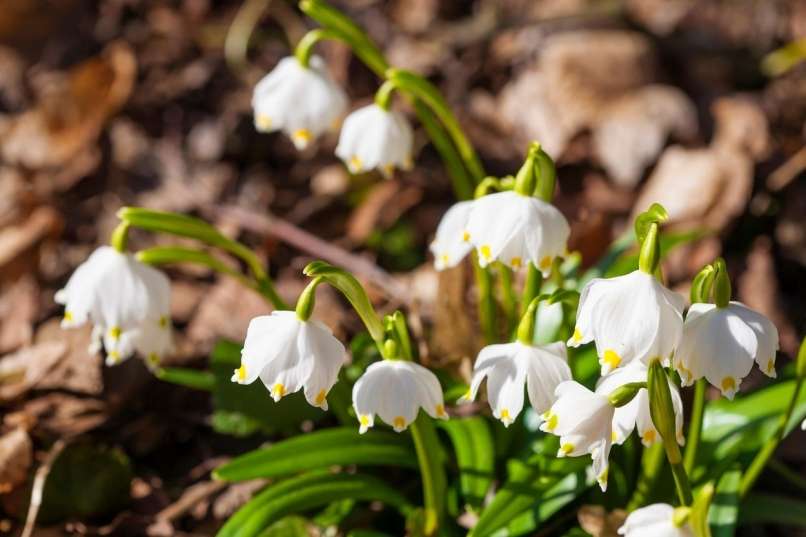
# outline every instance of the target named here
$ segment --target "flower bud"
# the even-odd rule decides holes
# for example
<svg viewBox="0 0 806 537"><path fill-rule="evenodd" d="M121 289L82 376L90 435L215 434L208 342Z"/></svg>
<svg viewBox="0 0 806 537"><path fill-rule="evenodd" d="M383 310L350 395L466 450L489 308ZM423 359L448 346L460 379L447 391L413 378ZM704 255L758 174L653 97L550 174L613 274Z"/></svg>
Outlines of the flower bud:
<svg viewBox="0 0 806 537"><path fill-rule="evenodd" d="M610 402L614 407L619 408L624 406L631 402L641 389L647 388L647 383L643 382L632 382L630 383L624 384L612 391L607 396Z"/></svg>
<svg viewBox="0 0 806 537"><path fill-rule="evenodd" d="M710 298L711 293L716 272L714 266L709 264L704 267L695 277L692 282L690 293L690 301L692 304L697 303L708 303Z"/></svg>
<svg viewBox="0 0 806 537"><path fill-rule="evenodd" d="M726 307L730 302L732 291L730 279L725 263L724 259L720 258L715 261L714 265L716 272L713 285L714 303L720 308Z"/></svg>
<svg viewBox="0 0 806 537"><path fill-rule="evenodd" d="M554 194L556 183L556 168L553 159L536 143L537 147L535 161L536 187L535 192L535 196L547 202L550 202Z"/></svg>
<svg viewBox="0 0 806 537"><path fill-rule="evenodd" d="M664 443L670 464L679 464L682 459L679 448L676 442L676 433L675 414L671 395L665 370L659 361L655 360L650 364L647 380L647 387L649 395L650 413L652 420Z"/></svg>
<svg viewBox="0 0 806 537"><path fill-rule="evenodd" d="M526 159L516 175L514 191L523 196L533 196L537 181L535 174L535 168L536 146L539 150L539 144L534 144L530 146Z"/></svg>

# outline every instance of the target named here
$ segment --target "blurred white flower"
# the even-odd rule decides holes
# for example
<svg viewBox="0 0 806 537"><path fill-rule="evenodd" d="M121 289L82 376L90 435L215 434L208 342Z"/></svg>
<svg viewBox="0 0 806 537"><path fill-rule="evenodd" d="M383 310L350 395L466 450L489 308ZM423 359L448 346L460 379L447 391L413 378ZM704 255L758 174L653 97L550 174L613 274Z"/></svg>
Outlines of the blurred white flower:
<svg viewBox="0 0 806 537"><path fill-rule="evenodd" d="M412 167L412 156L413 134L411 126L403 115L391 110L385 110L376 104L372 104L354 111L345 119L335 152L353 174L371 170L377 168L386 178L391 177L395 168L408 169Z"/></svg>
<svg viewBox="0 0 806 537"><path fill-rule="evenodd" d="M660 440L660 436L651 419L649 405L649 397L647 389L642 388L630 402L623 406L616 408L613 421L613 430L612 439L615 444L622 444L636 427L642 443L647 447ZM646 365L640 362L635 362L620 368L601 378L597 385L596 392L606 396L621 386L630 383L647 381L648 369ZM683 426L684 420L682 401L677 386L672 382L668 380L675 415L676 435L679 444L684 444Z"/></svg>
<svg viewBox="0 0 806 537"><path fill-rule="evenodd" d="M444 406L442 389L438 380L432 372L423 366L409 361L395 360L383 360L370 365L354 385L352 394L353 404L360 423L360 432L363 433L374 426L374 418L376 414L397 432L404 431L416 418L420 407L433 418L448 419Z"/></svg>
<svg viewBox="0 0 806 537"><path fill-rule="evenodd" d="M657 503L638 509L629 514L623 526L618 529L618 533L627 537L645 537L649 535L653 537L694 537L692 532L686 521L679 526L674 521L675 508L667 504Z"/></svg>
<svg viewBox="0 0 806 537"><path fill-rule="evenodd" d="M666 288L653 275L637 270L626 275L608 279L594 279L587 284L581 293L574 333L568 342L569 346L575 347L591 341L595 341L603 376L619 366L638 360L648 364L651 359L658 358L666 365L677 346L682 334L684 301L682 296Z"/></svg>
<svg viewBox="0 0 806 537"><path fill-rule="evenodd" d="M240 368L235 370L231 381L249 385L259 377L269 391L274 401L278 401L284 396L298 391L303 388L306 399L311 405L327 410L327 394L336 382L339 371L346 359L346 351L341 342L333 336L329 328L316 320L303 321L292 311L275 311L267 316L260 316L251 320L242 352Z"/></svg>
<svg viewBox="0 0 806 537"><path fill-rule="evenodd" d="M538 414L548 411L555 399L554 392L559 384L572 378L570 369L567 363L567 355L565 346L561 341L545 345L527 345L520 342L515 343L490 345L482 349L477 358L469 392L462 398L467 401L475 399L481 382L486 378L488 397L494 416L508 426L518 417L524 405L524 385L525 383L531 405Z"/></svg>
<svg viewBox="0 0 806 537"><path fill-rule="evenodd" d="M156 366L162 358L172 350L172 342L170 316L170 282L163 273L138 261L132 254L119 252L110 246L102 246L95 250L88 259L77 268L64 287L55 294L56 303L66 305L61 327L68 328L80 326L90 321L93 325L91 352L96 352L103 341L107 356L106 361L108 365L114 365L128 358L136 352L145 358L150 366Z"/></svg>
<svg viewBox="0 0 806 537"><path fill-rule="evenodd" d="M289 136L297 149L304 149L308 143L325 132L336 128L347 107L347 98L343 90L332 80L321 57L313 55L306 69L294 56L283 58L272 71L262 78L254 88L252 100L255 128L261 132L271 132L281 130Z"/></svg>
<svg viewBox="0 0 806 537"><path fill-rule="evenodd" d="M732 302L722 308L712 304L696 303L692 305L687 314L683 330L683 337L674 357L674 363L681 376L684 385L689 385L703 376L725 396L732 400L743 379L750 373L754 360L765 375L776 377L775 365L776 355L779 345L777 328L769 319L738 302Z"/></svg>
<svg viewBox="0 0 806 537"><path fill-rule="evenodd" d="M435 270L442 270L456 266L473 248L467 228L468 217L473 206L474 201L462 201L453 205L444 215L437 228L435 237L429 248L434 256Z"/></svg>
<svg viewBox="0 0 806 537"><path fill-rule="evenodd" d="M593 472L602 490L607 490L608 460L612 442L612 425L615 409L606 395L590 391L582 385L574 381L566 381L559 384L555 392L557 399L548 411L542 415L544 421L540 427L542 431L560 436L560 446L557 457L591 454L593 462Z"/></svg>
<svg viewBox="0 0 806 537"><path fill-rule="evenodd" d="M560 211L552 205L534 197L521 195L511 191L504 191L484 196L475 200L468 218L467 229L470 241L477 250L479 263L483 267L496 260L514 269L525 267L528 262L532 262L546 277L550 275L553 258L565 255L570 229L567 221Z"/></svg>

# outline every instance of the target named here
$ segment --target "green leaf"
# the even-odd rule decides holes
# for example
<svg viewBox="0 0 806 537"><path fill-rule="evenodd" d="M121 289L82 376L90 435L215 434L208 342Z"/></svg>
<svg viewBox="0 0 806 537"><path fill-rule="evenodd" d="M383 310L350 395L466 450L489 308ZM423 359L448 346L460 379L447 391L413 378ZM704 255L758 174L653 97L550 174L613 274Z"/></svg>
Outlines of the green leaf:
<svg viewBox="0 0 806 537"><path fill-rule="evenodd" d="M713 537L730 537L734 535L738 519L739 491L741 480L741 470L737 467L725 473L718 482L709 512L708 519Z"/></svg>
<svg viewBox="0 0 806 537"><path fill-rule="evenodd" d="M158 379L178 385L204 391L212 391L215 385L215 375L207 371L202 371L194 369L174 367L168 367L164 368L160 368L155 371L155 375Z"/></svg>
<svg viewBox="0 0 806 537"><path fill-rule="evenodd" d="M710 527L708 523L708 516L715 489L714 483L709 482L698 491L695 497L691 512L690 525L694 533L695 537L711 537Z"/></svg>
<svg viewBox="0 0 806 537"><path fill-rule="evenodd" d="M506 535L530 535L545 522L567 505L572 502L588 489L590 484L586 482L584 474L580 472L565 476L544 494L541 501L532 509L525 512L515 518L507 525Z"/></svg>
<svg viewBox="0 0 806 537"><path fill-rule="evenodd" d="M468 505L475 507L479 507L491 485L494 474L494 449L492 436L486 420L479 416L467 418L453 419L439 423L440 428L447 432L453 445L460 476L459 484L462 495Z"/></svg>
<svg viewBox="0 0 806 537"><path fill-rule="evenodd" d="M310 537L311 534L308 530L306 519L298 516L288 516L278 521L261 533L261 537Z"/></svg>
<svg viewBox="0 0 806 537"><path fill-rule="evenodd" d="M754 493L747 496L741 505L739 520L740 525L761 524L769 524L806 527L806 501L774 495Z"/></svg>
<svg viewBox="0 0 806 537"><path fill-rule="evenodd" d="M397 509L404 517L412 510L412 506L402 494L374 477L364 475L336 474L318 472L284 480L265 489L234 514L218 532L217 537L253 537L261 534L264 529L284 517L327 505L335 501L349 499L364 501L380 501Z"/></svg>
<svg viewBox="0 0 806 537"><path fill-rule="evenodd" d="M561 459L537 454L528 465L521 464L512 466L509 479L496 494L484 510L477 524L469 534L474 537L484 537L492 535L511 524L514 520L528 511L536 509L533 520L541 520L550 513L554 512L550 502L554 499L562 497L565 503L580 494L590 486L584 474L590 460L586 457ZM547 505L545 513L539 512L544 501Z"/></svg>
<svg viewBox="0 0 806 537"><path fill-rule="evenodd" d="M356 427L344 427L317 431L290 438L267 447L254 450L223 465L214 471L214 477L229 481L241 481L259 478L278 477L312 469L341 465L386 465L417 468L417 460L409 436L383 431L372 431L362 435L358 431Z"/></svg>
<svg viewBox="0 0 806 537"><path fill-rule="evenodd" d="M129 500L131 482L133 475L129 459L121 450L93 445L88 440L67 445L56 458L46 479L38 519L41 523L51 523L69 518L78 518L83 519L113 513L124 507Z"/></svg>

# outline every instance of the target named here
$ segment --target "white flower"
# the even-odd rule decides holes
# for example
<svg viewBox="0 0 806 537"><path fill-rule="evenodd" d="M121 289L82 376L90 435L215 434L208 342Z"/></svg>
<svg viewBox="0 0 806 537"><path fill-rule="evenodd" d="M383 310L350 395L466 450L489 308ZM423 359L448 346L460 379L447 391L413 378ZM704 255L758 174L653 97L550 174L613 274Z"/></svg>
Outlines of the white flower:
<svg viewBox="0 0 806 537"><path fill-rule="evenodd" d="M609 279L594 279L587 284L581 293L574 332L567 345L574 347L594 340L602 369L602 375L617 367L639 359L647 364L654 358L660 358L665 365L677 346L682 333L684 301L682 296L666 288L653 275L637 270L629 274Z"/></svg>
<svg viewBox="0 0 806 537"><path fill-rule="evenodd" d="M777 328L769 319L738 302L730 302L726 307L720 308L713 304L696 303L692 305L687 314L683 330L683 337L674 357L675 366L680 373L684 385L690 385L697 379L704 377L727 397L732 399L738 390L743 378L750 373L754 360L765 375L776 377L775 365L776 353L779 347Z"/></svg>
<svg viewBox="0 0 806 537"><path fill-rule="evenodd" d="M147 359L148 365L157 365L160 359L172 350L170 314L170 282L163 273L138 261L132 254L119 252L110 246L102 246L95 250L88 259L77 268L63 289L59 290L55 296L56 303L66 305L61 327L68 328L80 326L88 321L94 324L90 352L97 352L102 339L107 355L106 364L114 365L128 358L136 352Z"/></svg>
<svg viewBox="0 0 806 537"><path fill-rule="evenodd" d="M618 529L618 533L627 537L693 537L693 534L687 522L678 527L673 520L675 509L671 505L658 503L638 509L629 514L623 526Z"/></svg>
<svg viewBox="0 0 806 537"><path fill-rule="evenodd" d="M393 427L396 432L401 432L416 419L420 407L432 417L444 419L448 417L445 411L441 386L435 375L425 367L409 361L395 360L383 360L370 365L354 385L352 394L353 404L360 423L360 432L365 433L369 428L374 426L374 418L376 414L385 422Z"/></svg>
<svg viewBox="0 0 806 537"><path fill-rule="evenodd" d="M542 415L544 421L539 428L543 431L560 436L560 446L557 457L591 454L593 461L593 472L602 490L607 489L608 460L612 442L612 425L615 409L606 395L593 392L575 381L566 381L559 384L555 392L557 399L548 411Z"/></svg>
<svg viewBox="0 0 806 537"><path fill-rule="evenodd" d="M474 201L463 201L455 204L445 213L437 228L435 238L431 244L430 249L434 256L436 270L442 270L456 266L473 248L467 228L468 217L473 206Z"/></svg>
<svg viewBox="0 0 806 537"><path fill-rule="evenodd" d="M336 127L347 106L347 98L343 90L332 80L321 57L315 55L310 58L309 68L303 67L295 57L284 57L272 71L262 78L254 88L252 100L255 128L261 132L271 132L281 130L287 134L298 149L304 149L310 141L327 131Z"/></svg>
<svg viewBox="0 0 806 537"><path fill-rule="evenodd" d="M549 276L553 259L565 254L570 230L568 223L563 214L552 205L534 197L524 196L511 191L506 191L488 195L475 200L468 218L467 229L469 239L478 252L479 264L483 267L496 260L514 269L520 268L531 262L547 276Z"/></svg>
<svg viewBox="0 0 806 537"><path fill-rule="evenodd" d="M634 398L624 406L616 408L613 423L612 441L617 444L622 444L636 428L643 445L647 447L660 440L660 436L652 421L649 406L649 397L647 389L640 389ZM596 392L606 396L621 386L630 383L647 381L648 369L646 365L640 362L633 363L615 370L601 379L597 385ZM676 433L678 444L684 444L683 427L684 418L682 401L677 386L669 380L668 382L675 415Z"/></svg>
<svg viewBox="0 0 806 537"><path fill-rule="evenodd" d="M327 326L315 320L301 321L293 311L275 311L270 315L257 317L251 320L242 352L240 369L235 370L232 381L242 384L249 384L260 378L276 402L284 396L296 392L303 388L306 399L312 405L327 410L328 406L326 396L337 380L339 371L346 359L346 352L344 347Z"/></svg>
<svg viewBox="0 0 806 537"><path fill-rule="evenodd" d="M353 174L378 168L386 178L391 176L395 167L408 170L412 164L412 155L413 135L411 126L403 115L395 111L385 110L376 104L371 104L352 112L346 119L342 128L335 154L344 161L351 173Z"/></svg>
<svg viewBox="0 0 806 537"><path fill-rule="evenodd" d="M546 413L554 401L554 392L559 384L572 378L570 369L568 365L565 345L561 341L542 346L515 343L490 345L482 349L476 361L470 389L463 399L469 401L475 399L481 382L486 376L488 397L494 416L508 426L517 418L523 408L525 383L531 405L538 414Z"/></svg>

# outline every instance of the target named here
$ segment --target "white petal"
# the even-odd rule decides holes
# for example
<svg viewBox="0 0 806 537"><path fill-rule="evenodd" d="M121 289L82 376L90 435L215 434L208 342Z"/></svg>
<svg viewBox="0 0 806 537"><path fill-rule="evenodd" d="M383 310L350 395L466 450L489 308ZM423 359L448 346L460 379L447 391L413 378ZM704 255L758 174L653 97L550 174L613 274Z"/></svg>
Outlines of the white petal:
<svg viewBox="0 0 806 537"><path fill-rule="evenodd" d="M429 247L434 257L435 269L442 270L455 266L472 250L472 245L469 240L469 233L466 232L468 217L473 205L472 200L455 203L445 214L437 227L435 239Z"/></svg>
<svg viewBox="0 0 806 537"><path fill-rule="evenodd" d="M572 379L571 371L567 363L567 355L565 346L561 341L544 346L524 347L517 357L526 362L527 378L527 389L531 405L538 414L542 414L549 410L555 399L554 393L559 384Z"/></svg>
<svg viewBox="0 0 806 537"><path fill-rule="evenodd" d="M386 111L374 103L354 111L347 117L342 128L338 145L335 152L338 157L343 160L353 174L378 168L385 175L390 176L394 167L403 169L408 168L412 152L413 136L411 127L403 116L395 111Z"/></svg>
<svg viewBox="0 0 806 537"><path fill-rule="evenodd" d="M326 396L338 379L339 372L346 359L346 351L344 345L335 337L327 326L314 320L303 323L298 340L298 348L301 355L309 357L315 364L309 376L304 383L305 396L309 404L328 410Z"/></svg>
<svg viewBox="0 0 806 537"><path fill-rule="evenodd" d="M777 327L765 316L757 312L738 302L731 302L730 307L755 333L757 338L758 344L755 360L762 372L773 378L777 377L775 369L776 354L779 348L779 337Z"/></svg>
<svg viewBox="0 0 806 537"><path fill-rule="evenodd" d="M237 370L233 380L242 384L249 384L255 381L270 362L279 356L291 352L296 346L296 336L299 326L294 312L276 311L268 316L260 316L251 320L247 330L247 334L241 354L241 368Z"/></svg>

